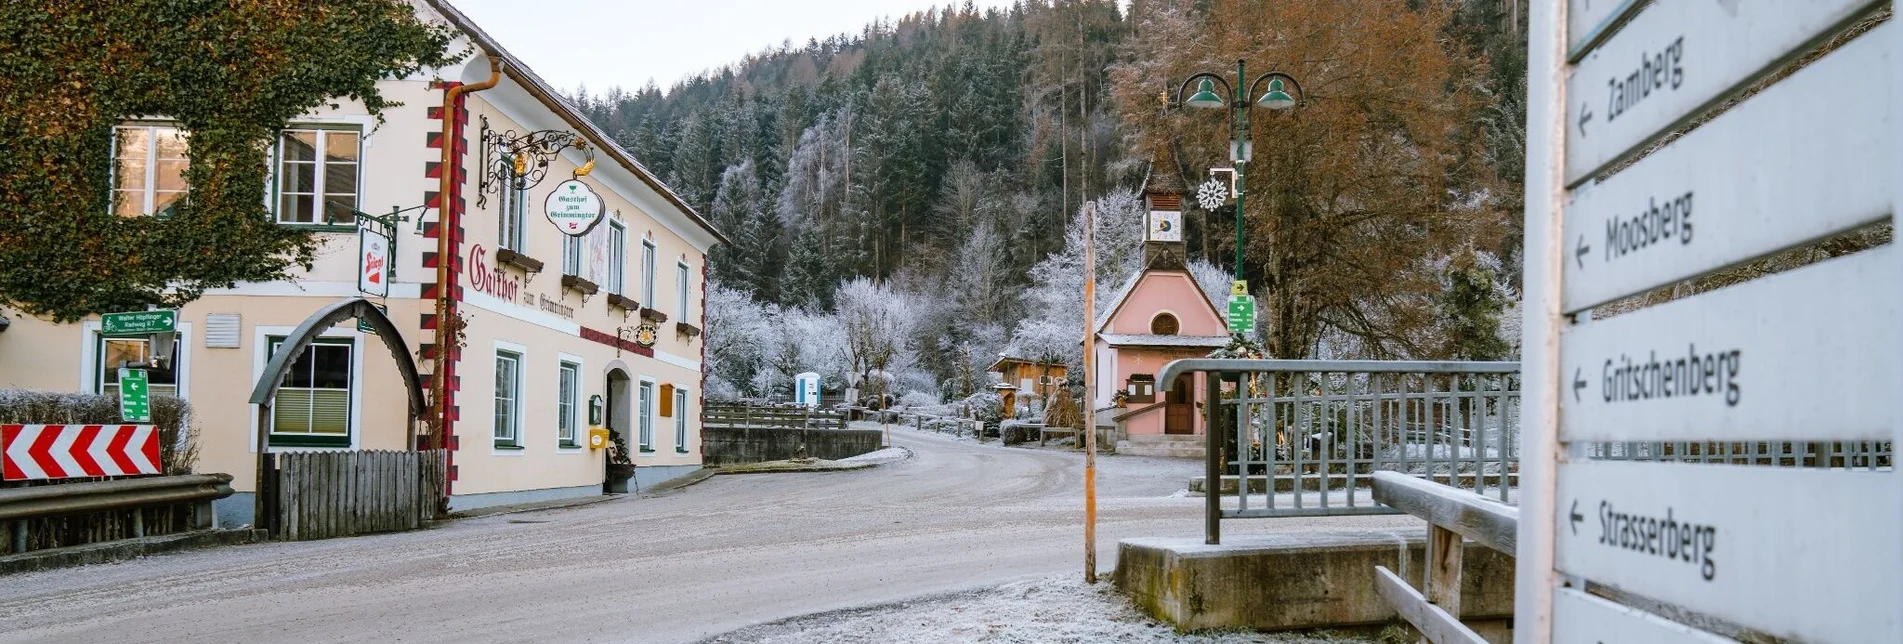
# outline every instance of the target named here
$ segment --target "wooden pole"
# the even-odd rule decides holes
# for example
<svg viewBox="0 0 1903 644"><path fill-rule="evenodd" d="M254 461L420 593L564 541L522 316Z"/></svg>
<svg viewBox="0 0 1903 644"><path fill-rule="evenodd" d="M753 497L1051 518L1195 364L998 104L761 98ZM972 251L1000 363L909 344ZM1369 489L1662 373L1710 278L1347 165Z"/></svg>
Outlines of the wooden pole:
<svg viewBox="0 0 1903 644"><path fill-rule="evenodd" d="M1096 583L1095 527L1096 523L1095 454L1097 450L1094 413L1095 382L1092 355L1094 348L1094 253L1095 201L1083 203L1084 243L1084 284L1083 288L1085 332L1083 342L1084 394L1082 407L1084 443L1086 453L1084 482L1085 492L1085 581L1091 584Z"/></svg>

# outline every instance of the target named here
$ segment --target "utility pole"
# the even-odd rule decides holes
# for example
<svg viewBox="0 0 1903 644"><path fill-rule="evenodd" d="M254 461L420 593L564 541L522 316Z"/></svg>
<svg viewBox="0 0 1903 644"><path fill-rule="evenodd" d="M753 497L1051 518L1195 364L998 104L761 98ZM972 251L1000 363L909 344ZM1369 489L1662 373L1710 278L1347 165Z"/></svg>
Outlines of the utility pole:
<svg viewBox="0 0 1903 644"><path fill-rule="evenodd" d="M1084 239L1084 335L1082 364L1084 371L1084 392L1082 408L1084 446L1086 453L1084 481L1085 495L1085 581L1091 584L1096 583L1095 528L1096 520L1095 455L1097 449L1094 412L1095 381L1092 354L1094 350L1094 253L1095 201L1085 201L1083 205Z"/></svg>

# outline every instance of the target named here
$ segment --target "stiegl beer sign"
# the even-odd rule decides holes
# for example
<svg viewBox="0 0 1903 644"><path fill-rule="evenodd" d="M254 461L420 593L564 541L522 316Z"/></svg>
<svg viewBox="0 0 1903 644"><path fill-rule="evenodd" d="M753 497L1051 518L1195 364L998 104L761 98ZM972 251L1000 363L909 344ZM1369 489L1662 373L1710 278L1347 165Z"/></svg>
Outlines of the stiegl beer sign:
<svg viewBox="0 0 1903 644"><path fill-rule="evenodd" d="M564 234L577 237L587 234L603 219L605 212L602 199L589 186L578 180L567 180L556 186L545 201L546 217Z"/></svg>

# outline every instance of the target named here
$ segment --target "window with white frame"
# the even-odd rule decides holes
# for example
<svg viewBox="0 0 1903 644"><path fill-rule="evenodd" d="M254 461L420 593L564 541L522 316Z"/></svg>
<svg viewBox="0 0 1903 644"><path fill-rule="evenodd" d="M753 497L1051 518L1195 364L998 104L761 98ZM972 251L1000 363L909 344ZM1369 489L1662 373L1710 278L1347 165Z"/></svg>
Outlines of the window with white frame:
<svg viewBox="0 0 1903 644"><path fill-rule="evenodd" d="M496 447L520 447L519 439L521 398L520 381L521 355L498 350L495 360L494 427L493 435Z"/></svg>
<svg viewBox="0 0 1903 644"><path fill-rule="evenodd" d="M688 453L687 393L684 389L676 388L674 394L674 402L673 406L674 418L675 444L677 453Z"/></svg>
<svg viewBox="0 0 1903 644"><path fill-rule="evenodd" d="M93 387L97 393L116 397L118 392L118 369L122 364L133 363L146 367L150 393L177 395L178 389L177 359L187 342L174 343L173 354L165 360L162 368L154 369L150 366L152 356L150 342L143 338L111 338L96 335L96 344Z"/></svg>
<svg viewBox="0 0 1903 644"><path fill-rule="evenodd" d="M558 417L558 443L564 447L573 447L577 445L577 432L578 422L577 413L580 388L579 365L572 362L562 361L559 366L557 407Z"/></svg>
<svg viewBox="0 0 1903 644"><path fill-rule="evenodd" d="M114 127L112 179L113 190L112 213L119 216L167 215L184 200L188 191L185 175L189 163L187 139L182 131L173 126L152 124L133 124Z"/></svg>
<svg viewBox="0 0 1903 644"><path fill-rule="evenodd" d="M526 189L520 189L510 186L502 189L498 207L498 247L521 252L524 247L524 221L528 207L529 196Z"/></svg>
<svg viewBox="0 0 1903 644"><path fill-rule="evenodd" d="M642 270L643 280L641 300L643 306L649 308L655 308L655 295L656 247L651 240L643 240Z"/></svg>
<svg viewBox="0 0 1903 644"><path fill-rule="evenodd" d="M639 450L643 452L653 452L653 444L654 382L641 381L638 388L638 440Z"/></svg>
<svg viewBox="0 0 1903 644"><path fill-rule="evenodd" d="M677 295L678 311L677 322L685 322L689 321L690 270L686 263L677 263Z"/></svg>
<svg viewBox="0 0 1903 644"><path fill-rule="evenodd" d="M583 237L563 234L562 271L564 275L580 276L583 263Z"/></svg>
<svg viewBox="0 0 1903 644"><path fill-rule="evenodd" d="M626 228L619 222L610 221L608 249L607 290L610 294L623 295L625 268Z"/></svg>
<svg viewBox="0 0 1903 644"><path fill-rule="evenodd" d="M335 128L289 128L281 134L277 148L276 184L277 220L281 223L354 225L356 212L360 206L359 193L361 133L354 125L347 129Z"/></svg>
<svg viewBox="0 0 1903 644"><path fill-rule="evenodd" d="M348 447L350 443L354 349L352 341L344 338L318 338L306 347L284 374L271 410L270 443L274 446ZM275 336L268 339L271 355L282 349L283 337Z"/></svg>

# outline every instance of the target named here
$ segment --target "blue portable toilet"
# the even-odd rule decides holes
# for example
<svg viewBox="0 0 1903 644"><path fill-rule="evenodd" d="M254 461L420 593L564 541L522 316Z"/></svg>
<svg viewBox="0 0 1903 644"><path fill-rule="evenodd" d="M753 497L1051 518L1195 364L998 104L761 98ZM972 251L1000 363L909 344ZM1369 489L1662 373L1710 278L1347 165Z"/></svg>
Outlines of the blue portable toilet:
<svg viewBox="0 0 1903 644"><path fill-rule="evenodd" d="M795 375L795 402L814 409L820 405L820 375L812 372L806 372Z"/></svg>

